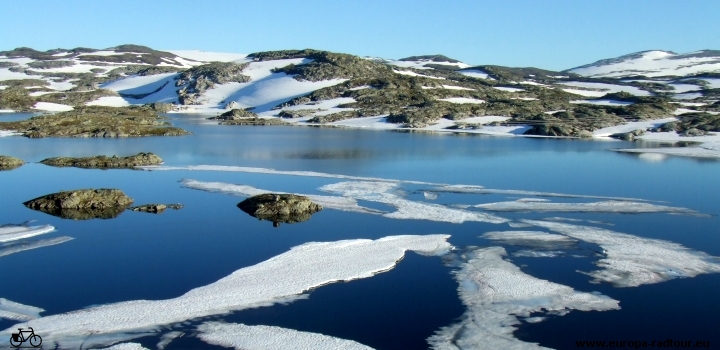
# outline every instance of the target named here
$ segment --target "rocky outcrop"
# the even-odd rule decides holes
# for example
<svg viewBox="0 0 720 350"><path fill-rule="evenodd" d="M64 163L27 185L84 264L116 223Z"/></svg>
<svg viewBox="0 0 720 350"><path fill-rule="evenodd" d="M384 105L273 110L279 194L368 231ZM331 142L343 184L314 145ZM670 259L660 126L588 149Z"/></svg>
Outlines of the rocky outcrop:
<svg viewBox="0 0 720 350"><path fill-rule="evenodd" d="M281 120L277 118L259 118L245 118L234 120L230 120L224 121L218 124L225 125L254 125L258 126L275 125L288 125L288 123Z"/></svg>
<svg viewBox="0 0 720 350"><path fill-rule="evenodd" d="M278 115L278 117L283 118L291 118L289 119L297 118L306 117L320 111L324 111L321 109L300 109L298 110L285 110L281 111Z"/></svg>
<svg viewBox="0 0 720 350"><path fill-rule="evenodd" d="M107 219L116 217L132 204L133 200L126 195L121 190L115 189L80 189L82 190L64 191L51 194L33 199L23 203L28 208L44 212L51 215L69 219L82 220L97 218Z"/></svg>
<svg viewBox="0 0 720 350"><path fill-rule="evenodd" d="M136 155L124 157L118 157L114 155L110 157L102 155L98 156L77 158L71 157L63 157L49 158L41 161L40 163L51 166L60 167L98 168L131 168L136 166L157 165L162 163L163 161L160 157L152 153L140 153Z"/></svg>
<svg viewBox="0 0 720 350"><path fill-rule="evenodd" d="M308 197L291 194L282 194L268 193L251 197L241 202L237 206L243 211L258 219L272 221L276 227L281 223L295 223L308 220L312 214L322 210L322 206L313 203Z"/></svg>
<svg viewBox="0 0 720 350"><path fill-rule="evenodd" d="M231 62L213 62L191 68L181 73L177 78L175 86L181 87L177 92L180 103L184 105L192 105L201 104L200 98L205 91L212 88L217 84L221 84L233 82L243 83L251 81L251 77L241 74L244 68L247 67L248 63L239 64Z"/></svg>
<svg viewBox="0 0 720 350"><path fill-rule="evenodd" d="M32 138L57 137L125 137L156 136L175 136L186 135L190 133L180 128L171 127L166 118L158 116L154 110L147 106L115 107L86 106L70 111L49 115L37 116L24 120L12 122L0 122L0 130L11 130L19 132L24 136Z"/></svg>
<svg viewBox="0 0 720 350"><path fill-rule="evenodd" d="M178 210L184 207L182 204L148 204L144 205L136 206L128 208L128 210L141 212L145 212L150 213L159 214L163 212L167 209L171 209Z"/></svg>
<svg viewBox="0 0 720 350"><path fill-rule="evenodd" d="M225 112L218 116L206 118L212 120L222 120L226 121L231 120L240 120L246 118L256 118L259 116L255 113L244 109L236 109L238 108Z"/></svg>
<svg viewBox="0 0 720 350"><path fill-rule="evenodd" d="M636 136L641 136L645 134L645 130L640 129L636 129L636 130L629 132L612 134L610 137L622 140L631 141L635 140Z"/></svg>
<svg viewBox="0 0 720 350"><path fill-rule="evenodd" d="M14 157L0 155L0 171L9 170L11 170L19 167L23 165L24 163L22 160Z"/></svg>

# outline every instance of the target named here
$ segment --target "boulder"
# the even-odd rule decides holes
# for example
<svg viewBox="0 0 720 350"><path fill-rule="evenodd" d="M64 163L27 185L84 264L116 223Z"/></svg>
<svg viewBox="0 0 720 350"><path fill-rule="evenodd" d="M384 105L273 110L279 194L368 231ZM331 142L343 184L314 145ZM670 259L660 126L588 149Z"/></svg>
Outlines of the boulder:
<svg viewBox="0 0 720 350"><path fill-rule="evenodd" d="M23 165L24 163L22 160L14 157L0 155L0 171L7 170L11 170L19 167Z"/></svg>
<svg viewBox="0 0 720 350"><path fill-rule="evenodd" d="M51 194L33 199L23 203L28 208L44 212L51 215L78 220L83 220L95 218L101 218L106 219L116 217L130 205L132 204L133 200L124 194L121 190L115 189L80 189L82 190L64 191Z"/></svg>
<svg viewBox="0 0 720 350"><path fill-rule="evenodd" d="M633 141L637 136L641 136L645 134L645 130L640 129L636 129L636 130L629 132L612 134L610 137L622 140Z"/></svg>
<svg viewBox="0 0 720 350"><path fill-rule="evenodd" d="M312 214L322 210L322 206L312 202L309 198L300 195L267 193L251 197L241 202L237 206L243 211L258 219L272 221L276 227L281 223L294 223L308 220Z"/></svg>
<svg viewBox="0 0 720 350"><path fill-rule="evenodd" d="M97 168L131 168L137 166L156 165L164 162L160 157L152 153L140 153L136 155L124 157L118 157L114 155L110 157L102 155L98 156L77 158L71 157L63 157L49 158L41 161L40 163L51 166L62 167Z"/></svg>
<svg viewBox="0 0 720 350"><path fill-rule="evenodd" d="M136 206L128 208L128 210L151 213L159 214L163 212L168 208L176 210L182 209L184 206L181 204L148 204L144 205Z"/></svg>
<svg viewBox="0 0 720 350"><path fill-rule="evenodd" d="M238 120L246 118L257 118L258 116L256 113L248 111L244 109L239 109L235 108L220 115L219 116L207 118L207 119L212 120L222 120L226 121L233 120Z"/></svg>

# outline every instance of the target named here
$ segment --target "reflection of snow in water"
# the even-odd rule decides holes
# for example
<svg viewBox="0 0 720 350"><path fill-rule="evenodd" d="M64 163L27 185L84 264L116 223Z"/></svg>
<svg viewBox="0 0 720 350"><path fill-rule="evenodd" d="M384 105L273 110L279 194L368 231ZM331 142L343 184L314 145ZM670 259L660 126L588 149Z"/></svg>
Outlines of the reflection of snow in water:
<svg viewBox="0 0 720 350"><path fill-rule="evenodd" d="M598 293L579 292L570 287L533 277L524 273L515 265L501 258L507 254L502 247L490 247L475 250L467 254L468 260L456 274L456 279L460 285L458 289L460 297L467 310L458 323L443 328L427 340L434 349L546 349L536 344L523 342L512 335L520 323L520 318L524 318L532 323L543 321L541 317L531 317L531 314L542 312L547 314L566 315L570 310L593 311L615 310L620 308L617 301Z"/></svg>
<svg viewBox="0 0 720 350"><path fill-rule="evenodd" d="M72 312L42 317L0 332L0 338L8 338L14 329L31 327L44 330L42 336L47 345L56 341L61 349L78 349L82 343L85 348L104 346L143 336L162 325L169 325L195 318L226 313L235 310L272 305L279 302L286 302L298 299L307 291L330 283L371 277L376 274L392 269L403 257L406 251L413 251L425 255L442 255L452 247L447 241L448 235L427 235L423 236L391 236L374 240L360 239L331 242L313 242L294 247L287 252L255 265L240 269L226 277L208 285L194 289L177 298L162 300L135 300L98 306Z"/></svg>
<svg viewBox="0 0 720 350"><path fill-rule="evenodd" d="M657 283L680 277L694 277L700 274L720 272L720 259L701 252L695 251L676 243L655 239L644 238L594 227L574 225L564 223L532 220L524 220L524 222L540 227L544 227L551 230L579 240L600 245L604 250L605 257L595 264L603 269L585 273L594 278L593 282L608 282L617 287L633 287L645 284Z"/></svg>
<svg viewBox="0 0 720 350"><path fill-rule="evenodd" d="M63 236L55 238L42 240L27 240L13 241L12 243L8 243L0 244L0 257L5 256L24 251L29 250L60 244L69 241L73 239L73 237Z"/></svg>
<svg viewBox="0 0 720 350"><path fill-rule="evenodd" d="M535 248L556 249L567 247L574 245L577 241L564 235L554 234L538 231L502 231L498 232L488 232L479 237L491 240L498 244L531 247Z"/></svg>
<svg viewBox="0 0 720 350"><path fill-rule="evenodd" d="M240 350L248 349L255 350L296 349L331 350L372 350L372 348L353 341L332 337L317 333L305 332L273 326L258 325L254 326L239 324L231 324L220 322L206 322L198 327L199 338L210 344L234 348Z"/></svg>

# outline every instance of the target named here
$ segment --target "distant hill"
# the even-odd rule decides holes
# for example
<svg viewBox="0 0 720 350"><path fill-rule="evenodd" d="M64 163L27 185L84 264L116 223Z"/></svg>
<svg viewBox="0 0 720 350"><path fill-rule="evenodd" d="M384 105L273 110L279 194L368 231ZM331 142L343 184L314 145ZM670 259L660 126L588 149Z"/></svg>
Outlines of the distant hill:
<svg viewBox="0 0 720 350"><path fill-rule="evenodd" d="M674 76L685 76L703 73L720 73L720 50L704 50L683 54L678 54L670 51L652 50L639 52L609 59L605 59L589 64L573 68L565 71L588 77L621 77L640 76L651 77Z"/></svg>

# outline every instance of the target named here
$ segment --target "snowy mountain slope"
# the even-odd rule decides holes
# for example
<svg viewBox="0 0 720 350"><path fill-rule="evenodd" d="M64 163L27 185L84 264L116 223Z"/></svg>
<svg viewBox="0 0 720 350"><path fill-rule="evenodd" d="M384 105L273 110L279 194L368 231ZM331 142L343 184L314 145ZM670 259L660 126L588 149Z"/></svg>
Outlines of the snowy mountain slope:
<svg viewBox="0 0 720 350"><path fill-rule="evenodd" d="M677 54L670 51L653 50L640 52L609 59L602 60L586 65L570 69L565 71L589 77L623 77L640 75L649 77L670 76L683 76L701 73L720 73L720 51L714 50L703 50L686 54Z"/></svg>

